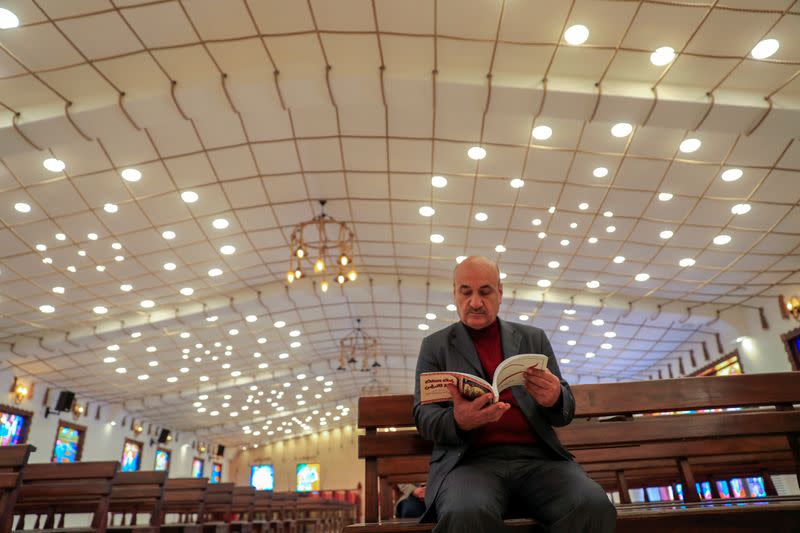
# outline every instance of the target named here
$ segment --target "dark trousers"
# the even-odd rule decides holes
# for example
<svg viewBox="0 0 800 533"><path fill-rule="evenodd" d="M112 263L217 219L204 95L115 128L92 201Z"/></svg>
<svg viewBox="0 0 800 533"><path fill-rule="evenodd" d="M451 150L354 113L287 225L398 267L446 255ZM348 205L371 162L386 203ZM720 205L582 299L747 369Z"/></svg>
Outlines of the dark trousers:
<svg viewBox="0 0 800 533"><path fill-rule="evenodd" d="M416 518L420 517L424 514L426 509L424 501L420 500L412 494L405 499L399 502L398 501L396 513L398 518Z"/></svg>
<svg viewBox="0 0 800 533"><path fill-rule="evenodd" d="M435 498L437 525L433 533L493 533L505 531L503 518L514 517L534 518L542 523L548 532L599 533L613 532L616 524L616 511L602 487L588 477L584 470L575 462L556 459L538 447L510 445L499 445L471 451L445 478Z"/></svg>

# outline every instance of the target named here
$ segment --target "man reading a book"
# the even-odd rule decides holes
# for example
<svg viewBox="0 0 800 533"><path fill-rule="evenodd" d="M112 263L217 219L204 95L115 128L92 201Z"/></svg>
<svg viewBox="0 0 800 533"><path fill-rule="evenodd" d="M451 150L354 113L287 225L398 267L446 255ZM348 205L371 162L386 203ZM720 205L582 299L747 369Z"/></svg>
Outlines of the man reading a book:
<svg viewBox="0 0 800 533"><path fill-rule="evenodd" d="M569 424L574 414L574 400L568 384L562 378L549 341L542 329L504 321L497 317L503 299L498 266L487 258L473 256L464 260L454 270L454 295L460 321L425 338L422 343L418 360L414 412L417 428L422 436L434 442L425 501L427 509L422 521L438 521L434 532L504 532L503 519L513 516L536 518L551 532L609 532L615 529L616 511L601 487L589 478L559 441L552 428ZM547 369L529 368L525 373L525 384L501 391L499 402L493 402L493 394L485 394L473 400L463 398L456 387L449 385L453 402L421 404L419 378L423 372L454 371L478 375L491 382L496 368L505 358L524 353L539 353L547 356Z"/></svg>

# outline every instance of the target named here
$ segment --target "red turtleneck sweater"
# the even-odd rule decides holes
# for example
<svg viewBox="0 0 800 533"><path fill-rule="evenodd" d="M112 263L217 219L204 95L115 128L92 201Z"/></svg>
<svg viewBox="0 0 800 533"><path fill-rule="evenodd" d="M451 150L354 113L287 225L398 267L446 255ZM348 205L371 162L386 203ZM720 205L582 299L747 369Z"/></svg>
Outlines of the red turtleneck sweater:
<svg viewBox="0 0 800 533"><path fill-rule="evenodd" d="M510 388L500 393L500 401L510 404L510 409L497 421L474 430L472 444L475 448L498 444L536 444L537 440L532 429L516 401ZM491 383L496 369L503 360L499 323L497 319L493 324L481 330L475 330L467 327L487 378Z"/></svg>

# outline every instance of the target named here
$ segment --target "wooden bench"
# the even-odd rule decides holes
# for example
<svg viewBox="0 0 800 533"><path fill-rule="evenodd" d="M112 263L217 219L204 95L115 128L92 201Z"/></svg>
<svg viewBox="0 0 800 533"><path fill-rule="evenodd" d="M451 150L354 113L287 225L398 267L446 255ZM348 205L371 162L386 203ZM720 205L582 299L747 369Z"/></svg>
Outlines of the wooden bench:
<svg viewBox="0 0 800 533"><path fill-rule="evenodd" d="M201 533L208 479L204 478L168 478L165 483L164 498L163 497L161 528L162 533ZM167 516L177 515L177 521L167 523Z"/></svg>
<svg viewBox="0 0 800 533"><path fill-rule="evenodd" d="M113 479L120 465L117 461L102 462L27 464L23 471L23 478L14 510L14 515L19 515L16 530L24 530L26 516L35 514L34 529L43 530L64 529L65 515L88 513L92 515L90 526L70 528L70 531L80 532L105 533L107 526L110 497Z"/></svg>
<svg viewBox="0 0 800 533"><path fill-rule="evenodd" d="M117 472L113 480L109 505L109 509L112 515L108 529L110 533L158 533L163 520L162 506L167 472L145 471L135 472ZM146 513L150 515L147 525L138 525L138 517L139 513ZM121 516L120 524L113 526L113 519L115 515ZM130 517L126 523L126 516Z"/></svg>
<svg viewBox="0 0 800 533"><path fill-rule="evenodd" d="M203 527L203 533L228 533L230 529L230 523L232 519L231 511L233 503L234 483L219 483L213 484L209 483L206 488Z"/></svg>
<svg viewBox="0 0 800 533"><path fill-rule="evenodd" d="M31 454L36 448L31 445L13 445L0 447L0 533L10 533L13 526L13 510L16 503L19 490L23 477L23 470Z"/></svg>
<svg viewBox="0 0 800 533"><path fill-rule="evenodd" d="M260 531L261 521L257 524L254 523L254 516L255 490L252 486L241 487L233 487L232 501L230 511L232 515L229 524L230 531L238 533L250 533L257 529Z"/></svg>
<svg viewBox="0 0 800 533"><path fill-rule="evenodd" d="M593 470L608 484L612 464L614 480L625 484L625 465L635 467L641 460L663 460L682 482L687 503L698 502L693 466L706 475L718 470L713 461L724 462L726 456L773 452L782 454L784 468L789 467L800 477L800 411L792 406L800 401L800 372L719 377L687 378L654 381L572 386L576 402L576 415L572 424L556 430L562 443L574 453L591 474ZM359 438L359 457L365 459L365 520L371 525L349 526L346 531L389 531L392 526L411 531L410 526L387 521L392 515L391 491L387 481L393 475L413 473L412 466L426 474L432 444L422 439L414 428L412 395L359 398L359 426L367 433ZM781 516L800 518L800 506L794 501L773 505L743 505L737 513L753 513L779 521ZM640 416L644 414L701 409L724 409L730 407L748 408L743 410L668 416ZM619 523L644 520L640 510L621 513ZM658 516L660 521L675 510L662 510L647 517ZM707 505L703 511L687 509L687 514L709 514ZM513 524L528 528L534 522L522 520ZM401 429L395 432L378 431L389 427ZM715 448L705 448L718 440L722 444ZM742 524L749 520L738 516L736 523ZM768 440L768 446L760 446L758 442ZM598 417L614 417L602 422Z"/></svg>

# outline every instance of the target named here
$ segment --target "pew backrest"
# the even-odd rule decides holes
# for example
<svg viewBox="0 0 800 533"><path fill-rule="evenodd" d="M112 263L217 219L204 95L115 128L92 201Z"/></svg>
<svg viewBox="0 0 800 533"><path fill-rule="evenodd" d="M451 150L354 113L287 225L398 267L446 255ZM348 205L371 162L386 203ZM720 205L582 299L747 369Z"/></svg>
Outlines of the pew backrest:
<svg viewBox="0 0 800 533"><path fill-rule="evenodd" d="M109 507L111 512L126 513L132 513L134 525L137 513L150 513L150 526L159 527L162 522L162 510L167 472L163 471L138 471L136 472L117 472L113 481Z"/></svg>
<svg viewBox="0 0 800 533"><path fill-rule="evenodd" d="M24 474L23 470L31 454L36 448L31 445L13 445L0 447L0 533L9 533L13 526L13 511Z"/></svg>
<svg viewBox="0 0 800 533"><path fill-rule="evenodd" d="M208 486L208 478L168 478L165 483L165 487L162 508L162 515L170 514L193 515L195 523L202 523L203 519L206 494L206 490Z"/></svg>

